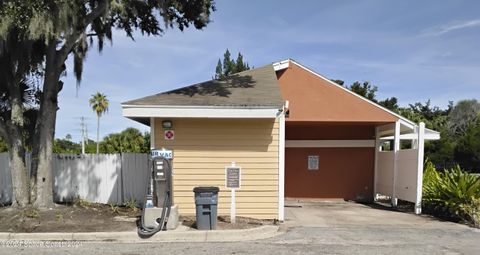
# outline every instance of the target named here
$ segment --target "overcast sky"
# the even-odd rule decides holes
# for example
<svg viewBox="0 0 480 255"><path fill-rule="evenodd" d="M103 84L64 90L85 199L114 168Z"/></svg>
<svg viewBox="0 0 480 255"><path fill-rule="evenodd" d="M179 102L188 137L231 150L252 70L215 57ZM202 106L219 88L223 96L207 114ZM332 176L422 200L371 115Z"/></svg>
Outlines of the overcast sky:
<svg viewBox="0 0 480 255"><path fill-rule="evenodd" d="M125 37L123 32L115 31L112 46L106 46L100 55L94 48L90 51L85 64L81 86L78 91L70 63L64 88L60 94L60 108L58 112L56 137L62 138L71 133L75 141L81 140L80 117L86 117L90 139L95 139L96 116L88 104L89 97L97 91L106 94L110 101L109 111L101 120L101 137L113 132L118 132L128 127L135 127L145 131L147 127L122 117L120 103L129 100L211 79L217 62L227 48L235 55L240 51L251 66L259 67L269 63L291 58L329 78L345 80L348 85L357 80L361 81L368 80L379 87L378 98L396 96L401 106L430 99L434 105L445 107L449 100L480 98L480 1L443 0L419 1L354 0L348 1L329 0L295 1L267 1L249 0L236 1L218 0L217 11L211 17L213 21L202 31L190 29L183 32L168 30L164 36L148 38L137 35L135 42Z"/></svg>

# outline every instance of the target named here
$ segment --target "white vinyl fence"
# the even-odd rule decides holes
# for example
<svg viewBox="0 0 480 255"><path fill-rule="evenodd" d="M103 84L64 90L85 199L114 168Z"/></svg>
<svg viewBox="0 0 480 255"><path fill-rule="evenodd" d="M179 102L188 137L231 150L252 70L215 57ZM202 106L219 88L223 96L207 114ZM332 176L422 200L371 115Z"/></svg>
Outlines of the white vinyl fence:
<svg viewBox="0 0 480 255"><path fill-rule="evenodd" d="M149 172L147 154L124 153L122 154L101 154L97 155L93 154L82 155L74 154L58 154L54 155L53 168L53 189L55 202L68 202L77 197L91 202L100 203L108 203L121 204L134 199L137 203L142 204L144 199L147 181L147 176ZM11 176L8 157L8 153L0 153L0 203L6 204L11 202L11 196L12 192L11 183Z"/></svg>
<svg viewBox="0 0 480 255"><path fill-rule="evenodd" d="M10 203L12 198L12 189L11 174L9 164L9 160L8 153L0 153L0 204L3 204Z"/></svg>

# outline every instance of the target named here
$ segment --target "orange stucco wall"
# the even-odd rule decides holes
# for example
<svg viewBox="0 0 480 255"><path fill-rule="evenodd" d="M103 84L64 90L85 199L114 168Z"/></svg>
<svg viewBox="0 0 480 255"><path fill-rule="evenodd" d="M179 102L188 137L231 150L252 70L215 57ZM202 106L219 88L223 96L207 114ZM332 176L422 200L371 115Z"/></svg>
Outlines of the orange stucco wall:
<svg viewBox="0 0 480 255"><path fill-rule="evenodd" d="M286 168L285 176L286 180L285 185L285 196L291 198L339 198L351 200L371 200L373 195L374 153L374 148L287 148L286 151L285 170ZM308 155L319 155L319 170L308 170Z"/></svg>
<svg viewBox="0 0 480 255"><path fill-rule="evenodd" d="M285 196L293 198L338 198L352 200L372 200L374 173L374 148L286 148L285 161ZM375 124L360 123L305 123L291 122L286 124L286 140L374 140ZM319 155L319 170L308 170L308 156Z"/></svg>
<svg viewBox="0 0 480 255"><path fill-rule="evenodd" d="M290 101L289 110L289 116L286 120L287 122L300 121L346 122L394 122L399 118L355 96L336 85L332 84L326 80L306 70L291 61L288 68L277 72L277 76L283 98Z"/></svg>
<svg viewBox="0 0 480 255"><path fill-rule="evenodd" d="M371 124L345 123L313 123L315 122L307 123L292 123L290 122L286 124L286 139L289 140L364 140L375 139L375 126Z"/></svg>

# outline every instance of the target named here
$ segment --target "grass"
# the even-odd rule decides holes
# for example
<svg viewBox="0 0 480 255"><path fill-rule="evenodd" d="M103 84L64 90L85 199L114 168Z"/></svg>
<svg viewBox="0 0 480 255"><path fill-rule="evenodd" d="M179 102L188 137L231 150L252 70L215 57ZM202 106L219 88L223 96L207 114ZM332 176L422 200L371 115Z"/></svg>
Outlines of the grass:
<svg viewBox="0 0 480 255"><path fill-rule="evenodd" d="M40 217L40 213L38 208L32 207L30 208L28 208L23 211L23 216L28 218L37 219Z"/></svg>

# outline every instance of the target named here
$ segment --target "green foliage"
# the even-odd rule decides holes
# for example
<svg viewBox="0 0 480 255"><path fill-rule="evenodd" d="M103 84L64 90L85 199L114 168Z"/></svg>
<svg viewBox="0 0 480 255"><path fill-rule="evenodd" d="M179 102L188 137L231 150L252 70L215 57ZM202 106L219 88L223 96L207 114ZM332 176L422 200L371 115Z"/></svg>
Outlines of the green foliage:
<svg viewBox="0 0 480 255"><path fill-rule="evenodd" d="M105 94L103 94L99 92L93 94L91 98L89 99L89 103L92 108L92 110L96 113L98 117L100 117L105 113L108 111L109 102Z"/></svg>
<svg viewBox="0 0 480 255"><path fill-rule="evenodd" d="M442 172L438 172L433 164L427 160L424 170L423 189L423 204L426 212L434 214L438 216L456 220L466 220L472 222L475 215L472 215L472 207L477 205L476 204L480 198L480 179L476 176L462 170L458 165L451 169Z"/></svg>
<svg viewBox="0 0 480 255"><path fill-rule="evenodd" d="M464 132L463 136L459 138L455 148L454 157L463 163L464 167L471 171L480 169L480 118L476 118L478 119L469 124Z"/></svg>
<svg viewBox="0 0 480 255"><path fill-rule="evenodd" d="M0 153L3 152L7 152L8 150L7 144L0 138Z"/></svg>
<svg viewBox="0 0 480 255"><path fill-rule="evenodd" d="M25 209L23 212L23 217L31 218L36 219L38 219L40 217L40 213L39 209L34 207L32 207Z"/></svg>
<svg viewBox="0 0 480 255"><path fill-rule="evenodd" d="M82 199L79 197L75 197L73 203L73 205L77 207L89 209L91 206L92 208L92 203L86 200Z"/></svg>
<svg viewBox="0 0 480 255"><path fill-rule="evenodd" d="M81 153L81 146L79 143L75 143L69 140L65 139L56 139L54 140L53 151L55 153L66 153L77 154Z"/></svg>
<svg viewBox="0 0 480 255"><path fill-rule="evenodd" d="M117 214L119 213L119 209L120 209L118 205L116 204L110 203L109 205L111 209L112 213Z"/></svg>
<svg viewBox="0 0 480 255"><path fill-rule="evenodd" d="M124 204L125 207L129 209L133 212L135 213L138 212L139 208L137 207L137 203L135 199L131 198L132 199L128 199Z"/></svg>
<svg viewBox="0 0 480 255"><path fill-rule="evenodd" d="M356 93L357 94L362 96L372 101L377 102L376 97L376 93L378 90L377 86L371 85L368 81L364 81L363 84L357 81L352 84L352 85L346 87L350 90Z"/></svg>
<svg viewBox="0 0 480 255"><path fill-rule="evenodd" d="M250 67L243 59L243 55L239 52L236 60L232 58L230 53L228 49L227 48L224 54L223 62L219 59L215 70L215 74L214 78L217 79L224 79L230 75L250 69Z"/></svg>
<svg viewBox="0 0 480 255"><path fill-rule="evenodd" d="M137 129L133 128L128 128L123 131L119 133L114 133L106 136L100 144L100 151L103 153L120 153L124 152L139 153L148 153L150 149L149 133L143 134Z"/></svg>

